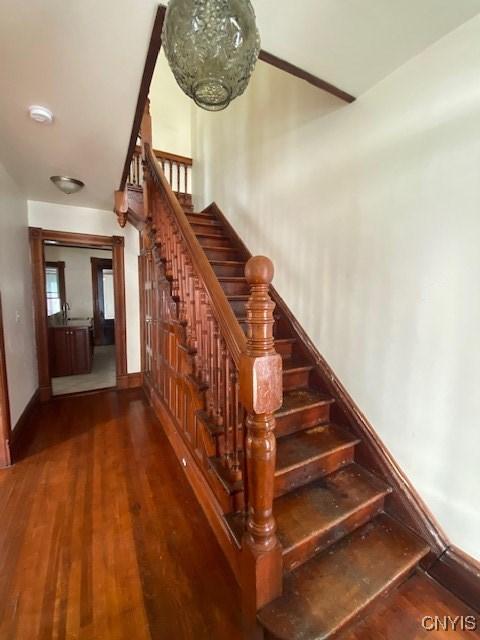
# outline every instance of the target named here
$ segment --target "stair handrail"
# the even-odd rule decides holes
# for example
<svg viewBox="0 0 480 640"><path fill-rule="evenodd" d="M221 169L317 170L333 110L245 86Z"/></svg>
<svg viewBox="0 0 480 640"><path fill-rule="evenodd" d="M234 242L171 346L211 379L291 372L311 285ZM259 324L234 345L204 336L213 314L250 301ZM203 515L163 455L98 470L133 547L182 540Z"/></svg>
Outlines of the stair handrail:
<svg viewBox="0 0 480 640"><path fill-rule="evenodd" d="M158 266L159 284L163 293L159 307L165 310L167 339L159 339L156 344L162 354L167 380L172 370L182 376L192 377L204 391L200 402L193 401L197 408L193 418L186 421L178 395L188 384L183 377L172 396L170 384L160 385L162 395L171 414L177 418L177 430L182 432L205 415L208 425L221 430L224 440L222 460L232 482L243 480L246 513L244 534L241 543L241 576L243 605L245 616L255 624L257 610L279 596L282 590L282 549L277 537L273 508L276 452L275 413L282 405L282 358L276 351L273 333L275 304L269 294L274 272L273 263L264 256L251 257L245 268L245 279L251 293L246 304L248 333L246 337L223 289L184 211L163 172L152 149L151 120L147 101L141 131L143 163L143 197L147 239ZM191 359L191 363L173 355L169 345L173 345L173 353L181 351Z"/></svg>
<svg viewBox="0 0 480 640"><path fill-rule="evenodd" d="M247 345L246 337L234 313L211 265L200 244L189 222L185 213L166 178L161 167L158 162L149 142L143 141L144 160L153 180L166 199L175 217L177 224L189 253L190 258L207 291L214 316L220 327L224 339L229 349L231 355L238 368L241 355L246 351Z"/></svg>

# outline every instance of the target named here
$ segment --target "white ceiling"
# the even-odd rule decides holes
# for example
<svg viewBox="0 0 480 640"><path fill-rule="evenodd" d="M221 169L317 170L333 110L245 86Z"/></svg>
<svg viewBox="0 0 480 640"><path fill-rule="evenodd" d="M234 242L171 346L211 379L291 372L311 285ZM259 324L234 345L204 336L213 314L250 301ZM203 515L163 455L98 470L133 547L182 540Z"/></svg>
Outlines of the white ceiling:
<svg viewBox="0 0 480 640"><path fill-rule="evenodd" d="M113 190L118 188L125 158L148 46L157 6L154 0L0 0L0 160L21 185L29 199L33 199L109 209L113 209ZM87 185L79 194L65 196L50 183L49 176L58 174L81 178ZM54 111L55 121L52 126L41 126L28 119L27 110L31 104L40 104Z"/></svg>
<svg viewBox="0 0 480 640"><path fill-rule="evenodd" d="M118 186L126 153L143 69L157 4L154 0L0 0L0 160L21 184L28 198L108 209L112 209L112 192ZM358 96L431 44L479 12L480 0L287 0L253 0L256 11L264 49ZM86 189L68 198L59 192L47 179L54 174L70 175L86 181ZM55 124L50 127L39 126L27 118L27 107L33 103L49 107L55 114Z"/></svg>
<svg viewBox="0 0 480 640"><path fill-rule="evenodd" d="M437 40L462 24L480 11L480 0L253 0L262 39L262 48L333 84L357 97Z"/></svg>

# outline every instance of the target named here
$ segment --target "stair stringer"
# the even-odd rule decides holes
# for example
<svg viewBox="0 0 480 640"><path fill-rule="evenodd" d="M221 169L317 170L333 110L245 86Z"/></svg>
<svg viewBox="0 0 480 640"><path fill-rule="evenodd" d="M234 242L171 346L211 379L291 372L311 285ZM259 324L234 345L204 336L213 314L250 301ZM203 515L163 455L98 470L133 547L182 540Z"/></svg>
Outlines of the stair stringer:
<svg viewBox="0 0 480 640"><path fill-rule="evenodd" d="M300 324L276 289L271 286L271 297L288 320L291 330L315 364L315 377L327 393L334 397L333 419L350 430L360 441L357 447L356 461L383 479L393 490L385 504L385 511L421 537L430 547L430 553L420 562L423 568L428 569L449 547L451 543L439 524L375 430ZM232 225L214 201L202 211L212 213L221 221L225 231L238 250L244 260L248 260L252 255Z"/></svg>

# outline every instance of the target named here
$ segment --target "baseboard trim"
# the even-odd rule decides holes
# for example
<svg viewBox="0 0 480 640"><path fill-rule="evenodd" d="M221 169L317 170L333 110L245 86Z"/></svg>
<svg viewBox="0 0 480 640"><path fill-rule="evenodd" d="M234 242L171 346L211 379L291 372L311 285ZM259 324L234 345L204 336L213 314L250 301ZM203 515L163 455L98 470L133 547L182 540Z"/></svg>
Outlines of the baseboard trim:
<svg viewBox="0 0 480 640"><path fill-rule="evenodd" d="M28 425L32 417L33 413L41 401L41 393L39 388L37 388L28 402L18 420L11 434L10 450L11 450L12 463L13 465L18 458L22 443L29 434Z"/></svg>
<svg viewBox="0 0 480 640"><path fill-rule="evenodd" d="M145 375L143 388L146 396L164 431L171 445L193 491L228 562L238 583L241 581L241 552L235 540L227 527L222 511L215 498L209 485L190 450L178 432L170 412L150 383Z"/></svg>
<svg viewBox="0 0 480 640"><path fill-rule="evenodd" d="M143 385L143 372L136 372L120 376L117 376L117 388L121 390L142 387Z"/></svg>
<svg viewBox="0 0 480 640"><path fill-rule="evenodd" d="M460 599L480 614L480 563L476 560L461 550L452 545L444 553L430 568L428 572L430 576L456 595Z"/></svg>

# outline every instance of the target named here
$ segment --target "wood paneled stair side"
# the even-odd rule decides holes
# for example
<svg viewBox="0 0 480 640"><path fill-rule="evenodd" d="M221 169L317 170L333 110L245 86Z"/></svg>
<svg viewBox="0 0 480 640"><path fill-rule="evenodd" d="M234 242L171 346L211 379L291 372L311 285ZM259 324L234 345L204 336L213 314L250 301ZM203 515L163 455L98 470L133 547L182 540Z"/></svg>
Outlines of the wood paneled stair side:
<svg viewBox="0 0 480 640"><path fill-rule="evenodd" d="M275 462L273 512L283 563L283 595L260 609L258 616L267 638L278 640L315 640L332 637L364 613L379 596L394 588L409 576L430 550L428 544L384 511L394 492L387 482L357 460L357 450L362 442L338 409L335 398L318 374L315 361L282 306L275 308L274 345L282 360L283 403L275 412L276 458ZM250 255L214 206L201 213L187 216L241 326L247 332L245 305L249 297L249 287L243 271ZM226 514L225 521L240 547L246 531L247 516L241 508ZM230 492L243 490L241 482L227 488ZM212 469L220 468L216 460L212 460Z"/></svg>

